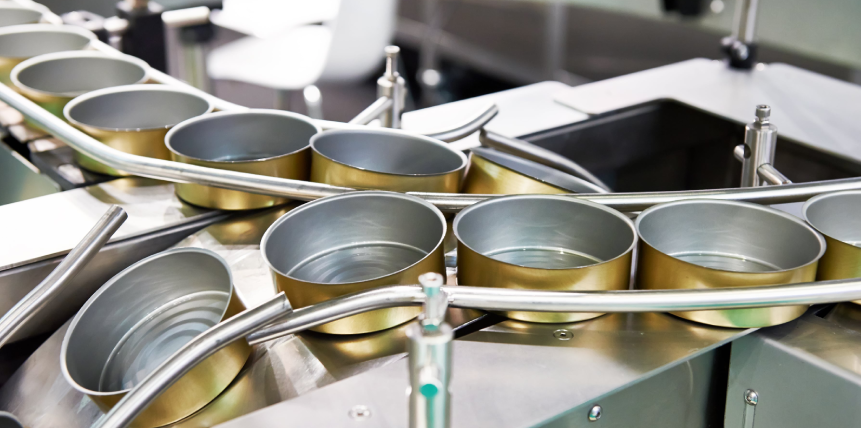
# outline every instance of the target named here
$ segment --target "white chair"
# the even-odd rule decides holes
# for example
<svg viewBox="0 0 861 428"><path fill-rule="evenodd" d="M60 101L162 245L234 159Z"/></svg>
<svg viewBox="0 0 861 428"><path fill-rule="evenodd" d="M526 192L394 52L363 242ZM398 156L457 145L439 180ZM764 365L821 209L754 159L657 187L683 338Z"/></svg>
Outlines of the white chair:
<svg viewBox="0 0 861 428"><path fill-rule="evenodd" d="M260 4L266 0L239 0L233 4L225 0L225 9L212 19L214 23L251 35L211 50L207 60L208 73L211 78L239 81L271 88L281 92L303 90L310 115L320 116L319 107L313 106L315 95L319 101L319 91L313 85L319 82L351 82L365 79L382 64L385 46L391 43L394 35L396 16L396 0L333 0L315 0L275 0L280 6L268 8ZM298 21L324 18L327 12L336 12L321 25L294 25ZM246 1L251 9L240 12L230 12L241 6ZM277 19L291 15L292 19ZM277 28L284 24L289 28Z"/></svg>

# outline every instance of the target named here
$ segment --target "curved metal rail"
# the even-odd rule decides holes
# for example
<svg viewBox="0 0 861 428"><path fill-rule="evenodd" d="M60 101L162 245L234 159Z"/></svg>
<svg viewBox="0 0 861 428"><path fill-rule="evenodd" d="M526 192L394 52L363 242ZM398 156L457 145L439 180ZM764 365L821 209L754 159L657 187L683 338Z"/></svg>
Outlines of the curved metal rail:
<svg viewBox="0 0 861 428"><path fill-rule="evenodd" d="M126 220L128 216L120 206L113 205L107 211L84 237L68 254L48 276L0 318L0 347L7 343L17 331L54 297L57 293L87 265Z"/></svg>
<svg viewBox="0 0 861 428"><path fill-rule="evenodd" d="M660 312L725 309L828 303L861 299L861 279L843 280L733 289L667 290L636 290L592 292L555 292L460 286L443 288L452 307L499 311L586 312ZM377 309L399 306L421 305L426 297L420 285L384 287L345 296L291 312L282 292L266 303L219 324L192 340L156 369L126 395L106 416L95 423L92 428L119 428L128 426L154 399L194 366L235 340L245 337L253 344L300 331L349 316ZM280 323L262 328L280 317Z"/></svg>
<svg viewBox="0 0 861 428"><path fill-rule="evenodd" d="M109 166L138 175L175 182L193 182L206 185L307 201L356 190L317 183L271 177L203 167L132 155L110 148L85 134L53 115L4 85L0 85L0 99L72 147ZM704 198L733 200L769 204L805 201L811 197L826 192L861 189L861 178L844 179L763 187L686 191L594 194L579 194L570 196L586 199L624 211L639 211L656 204L678 200ZM455 212L472 204L494 196L487 195L451 194L410 192L411 194L424 198L444 211ZM342 124L353 128L357 125Z"/></svg>

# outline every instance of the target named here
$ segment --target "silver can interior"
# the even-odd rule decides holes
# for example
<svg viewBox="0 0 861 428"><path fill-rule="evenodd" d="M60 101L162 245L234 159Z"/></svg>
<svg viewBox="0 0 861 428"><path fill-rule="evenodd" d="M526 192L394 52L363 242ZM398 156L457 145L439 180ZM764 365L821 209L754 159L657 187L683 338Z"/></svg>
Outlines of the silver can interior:
<svg viewBox="0 0 861 428"><path fill-rule="evenodd" d="M0 27L15 25L36 23L41 19L42 13L38 11L30 9L18 7L0 7Z"/></svg>
<svg viewBox="0 0 861 428"><path fill-rule="evenodd" d="M83 49L89 44L90 39L80 34L70 32L58 31L25 31L0 34L0 57L15 58L27 58L48 53Z"/></svg>
<svg viewBox="0 0 861 428"><path fill-rule="evenodd" d="M225 114L216 113L182 125L171 132L167 139L168 148L181 155L208 161L232 161L257 160L287 155L308 147L311 137L317 133L318 129L308 121L300 118L275 112L245 112L236 114L231 113Z"/></svg>
<svg viewBox="0 0 861 428"><path fill-rule="evenodd" d="M75 383L85 390L98 392L118 392L133 387L188 341L220 321L227 307L232 291L230 272L225 262L212 251L189 248L183 248L164 252L138 262L109 280L83 307L67 331L63 344L63 363L68 374Z"/></svg>
<svg viewBox="0 0 861 428"><path fill-rule="evenodd" d="M576 193L604 193L604 190L593 184L581 179L535 162L496 150L487 148L474 148L470 151L478 156L496 164L545 183Z"/></svg>
<svg viewBox="0 0 861 428"><path fill-rule="evenodd" d="M861 192L854 191L822 195L811 200L804 206L804 216L811 225L822 233L832 238L857 246L861 247Z"/></svg>
<svg viewBox="0 0 861 428"><path fill-rule="evenodd" d="M446 228L445 221L441 213L431 205L415 197L385 192L357 192L323 199L307 204L284 215L269 228L261 244L261 248L271 267L282 275L308 282L336 284L364 281L382 277L398 272L420 261L441 244Z"/></svg>
<svg viewBox="0 0 861 428"><path fill-rule="evenodd" d="M72 120L85 125L106 129L133 130L168 128L190 118L195 117L208 112L210 107L207 101L193 94L178 91L125 88L121 91L104 93L75 102L68 110L68 117ZM128 114L131 110L135 114Z"/></svg>
<svg viewBox="0 0 861 428"><path fill-rule="evenodd" d="M376 172L407 175L436 175L448 173L463 167L466 162L465 156L447 147L443 144L425 137L413 136L396 132L372 130L345 130L325 132L315 136L312 142L313 149L322 155L337 162L358 168Z"/></svg>
<svg viewBox="0 0 861 428"><path fill-rule="evenodd" d="M100 89L117 86L134 84L142 81L146 75L146 70L136 63L115 58L87 56L79 57L58 58L35 63L21 70L18 74L18 81L25 86L41 92L60 95L73 96Z"/></svg>
<svg viewBox="0 0 861 428"><path fill-rule="evenodd" d="M741 272L764 272L794 269L816 261L824 253L824 240L811 228L795 217L767 207L745 203L724 201L695 200L659 205L643 212L636 221L638 233L644 242L661 252L690 263L714 269Z"/></svg>
<svg viewBox="0 0 861 428"><path fill-rule="evenodd" d="M524 195L491 199L472 206L462 211L454 220L454 232L460 242L480 254L514 265L547 269L564 269L586 266L614 259L632 249L636 241L633 225L625 216L613 210L596 204L562 196L544 195Z"/></svg>

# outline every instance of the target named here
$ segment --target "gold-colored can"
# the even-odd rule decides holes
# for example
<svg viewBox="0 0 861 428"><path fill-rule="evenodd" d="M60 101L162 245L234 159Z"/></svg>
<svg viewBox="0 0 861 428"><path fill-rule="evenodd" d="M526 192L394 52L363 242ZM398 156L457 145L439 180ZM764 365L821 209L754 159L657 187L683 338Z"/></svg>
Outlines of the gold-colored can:
<svg viewBox="0 0 861 428"><path fill-rule="evenodd" d="M56 116L63 118L63 110L66 104L74 98L89 92L110 87L144 83L148 78L148 65L143 61L129 55L112 55L95 51L68 51L40 55L26 60L15 66L11 73L10 79L19 92Z"/></svg>
<svg viewBox="0 0 861 428"><path fill-rule="evenodd" d="M210 327L239 313L245 309L234 288L229 267L221 257L209 250L194 248L177 248L151 256L129 267L112 278L92 296L73 319L65 335L61 348L61 370L71 386L89 396L103 411L108 411L135 386L190 340ZM237 376L251 352L251 347L240 339L220 350L193 368L160 395L133 421L132 426L146 428L164 426L189 416L216 398Z"/></svg>
<svg viewBox="0 0 861 428"><path fill-rule="evenodd" d="M575 193L607 193L602 188L586 181L546 166L513 155L489 148L472 148L470 155L470 162L464 179L463 192L473 194L552 194Z"/></svg>
<svg viewBox="0 0 861 428"><path fill-rule="evenodd" d="M625 215L605 206L588 201L555 195L520 195L489 199L465 208L455 217L453 228L458 241L457 254L458 284L472 286L561 291L610 290L623 290L629 288L631 274L632 256L637 240L633 223ZM523 321L550 323L572 322L598 317L601 313L557 313L512 311L503 313L507 317Z"/></svg>
<svg viewBox="0 0 861 428"><path fill-rule="evenodd" d="M174 161L207 167L289 179L308 180L310 167L310 139L322 130L307 117L298 114L277 110L254 109L240 112L220 112L201 116L182 122L167 133L165 143ZM204 207L227 210L243 210L269 207L289 202L286 198L263 195L190 183L179 183L175 186L177 195L187 202Z"/></svg>
<svg viewBox="0 0 861 428"><path fill-rule="evenodd" d="M285 292L293 308L306 307L348 294L387 285L417 284L419 275L428 272L445 273L443 246L446 224L441 212L425 200L409 195L391 192L363 191L327 197L303 205L287 213L270 226L261 241L261 251L274 275L278 290ZM395 307L355 315L314 328L318 332L334 334L360 334L387 329L411 320L421 312L418 307Z"/></svg>
<svg viewBox="0 0 861 428"><path fill-rule="evenodd" d="M29 58L49 53L84 49L88 47L91 41L97 39L93 33L80 27L68 25L34 24L13 25L0 28L0 82L14 88L10 78L11 71L18 64Z"/></svg>
<svg viewBox="0 0 861 428"><path fill-rule="evenodd" d="M745 287L808 282L815 279L818 262L824 253L826 246L823 237L801 220L791 215L771 208L749 203L703 199L672 202L654 206L642 212L635 222L641 241L638 257L637 287L643 289L703 289ZM717 326L741 328L763 327L789 322L807 311L807 305L744 309L672 312L677 316L694 321Z"/></svg>
<svg viewBox="0 0 861 428"><path fill-rule="evenodd" d="M211 112L213 108L209 101L188 90L164 85L147 84L112 87L89 92L73 99L64 107L64 116L68 122L110 147L131 154L165 160L170 160L170 152L164 143L165 137L170 128L185 120ZM129 174L109 167L98 162L79 152L75 152L75 158L79 165L91 171L118 176L124 176Z"/></svg>
<svg viewBox="0 0 861 428"><path fill-rule="evenodd" d="M822 194L808 200L803 207L803 214L806 221L824 236L827 243L827 249L818 266L817 280L830 280L854 278L861 278L861 191L854 190ZM853 301L860 304L861 301Z"/></svg>
<svg viewBox="0 0 861 428"><path fill-rule="evenodd" d="M311 181L345 187L403 192L429 192L458 193L467 160L464 154L449 147L446 143L427 137L392 129L355 130L332 130L323 132L311 138L312 156Z"/></svg>

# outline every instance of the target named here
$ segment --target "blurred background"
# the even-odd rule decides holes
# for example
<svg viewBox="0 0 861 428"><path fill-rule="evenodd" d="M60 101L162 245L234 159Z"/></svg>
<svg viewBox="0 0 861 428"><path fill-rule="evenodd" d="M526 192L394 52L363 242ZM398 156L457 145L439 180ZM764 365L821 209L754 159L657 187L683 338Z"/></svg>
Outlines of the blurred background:
<svg viewBox="0 0 861 428"><path fill-rule="evenodd" d="M125 14L135 7L171 11L202 6L212 9L211 24L198 25L178 14L176 26L165 30L168 47L162 68L227 100L253 107L278 107L335 120L347 121L376 99L376 80L383 70L383 46L392 42L402 47L400 70L409 87L408 111L546 80L560 81L572 86L609 78L693 58L721 58L720 39L730 34L737 0L570 0L560 1L522 0L159 0L151 1L127 0ZM846 81L861 83L861 28L861 1L759 0L756 35L759 46L758 61L788 63ZM97 14L83 17L97 26L99 19L117 15L117 0L42 0L44 4L68 20L82 17L73 11L85 10ZM322 97L321 109L308 105L307 98ZM144 56L155 68L159 62Z"/></svg>

